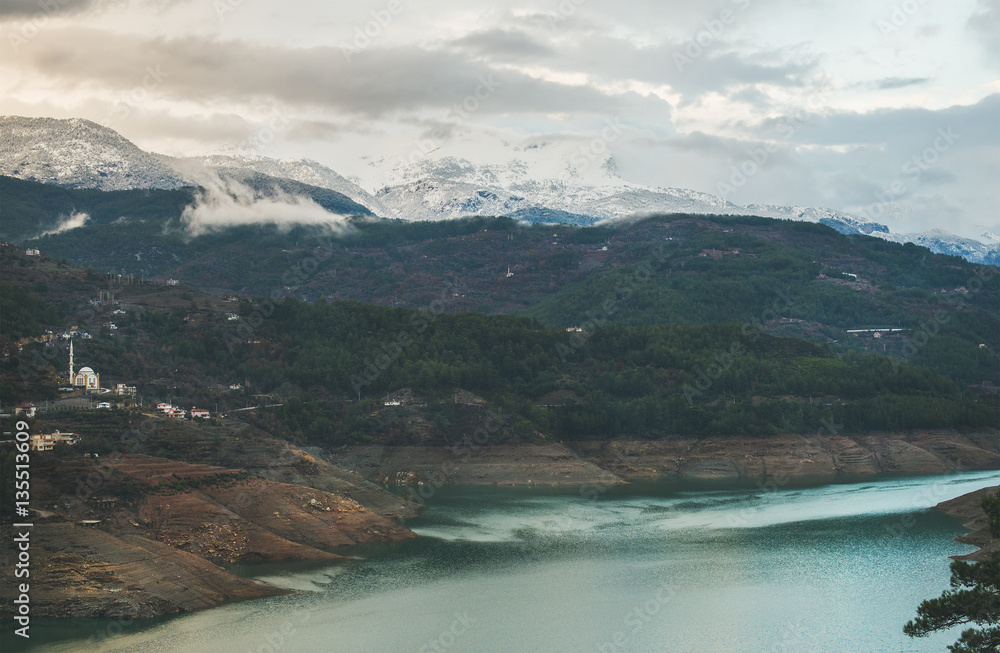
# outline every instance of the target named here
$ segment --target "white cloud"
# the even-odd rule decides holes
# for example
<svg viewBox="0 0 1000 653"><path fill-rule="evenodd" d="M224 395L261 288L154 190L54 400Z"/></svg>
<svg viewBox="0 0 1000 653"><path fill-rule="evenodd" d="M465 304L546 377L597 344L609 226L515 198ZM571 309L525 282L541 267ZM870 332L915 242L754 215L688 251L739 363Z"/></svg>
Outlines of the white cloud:
<svg viewBox="0 0 1000 653"><path fill-rule="evenodd" d="M87 213L79 212L74 212L67 216L61 219L57 226L52 229L43 232L37 237L59 234L81 227L91 218Z"/></svg>
<svg viewBox="0 0 1000 653"><path fill-rule="evenodd" d="M915 11L893 15L900 3L841 0L803 4L789 0L722 0L710 4L675 0L498 0L484 7L455 0L405 0L388 23L371 27L368 45L346 58L341 48L388 3L333 3L299 0L228 3L234 9L219 16L214 3L155 0L74 0L52 17L13 53L0 57L0 113L88 118L100 122L127 96L130 114L113 126L146 150L191 156L236 146L277 115L289 126L259 150L273 156L314 158L373 190L386 180L375 162L405 159L433 129L447 136L448 144L485 164L498 155L491 136L501 132L512 145L552 134L585 142L606 118L618 118L631 129L613 148L622 174L631 181L714 192L717 180L756 142L780 142L782 150L735 201L826 206L844 210L864 204L941 125L967 135L907 196L914 206L905 218L967 232L996 224L998 145L995 127L982 119L983 103L998 92L996 26L1000 11L995 0L911 3ZM300 213L321 222L317 208L294 199L258 198L249 202L220 195L195 208L202 227L260 210L285 217ZM492 74L502 85L467 116L457 121L449 113ZM16 0L0 18L4 40L25 30L29 0ZM775 126L796 116L808 118L790 139L774 135ZM698 42L701 51L681 71L672 55ZM148 65L166 73L152 89L142 90ZM733 14L720 31L716 22L725 8ZM816 91L825 97L821 109L809 105Z"/></svg>
<svg viewBox="0 0 1000 653"><path fill-rule="evenodd" d="M233 226L271 224L285 230L298 225L320 226L338 232L347 228L346 217L328 211L307 197L289 195L276 189L266 197L244 184L206 173L198 182L201 189L196 196L194 203L184 208L181 220L189 235L196 236Z"/></svg>

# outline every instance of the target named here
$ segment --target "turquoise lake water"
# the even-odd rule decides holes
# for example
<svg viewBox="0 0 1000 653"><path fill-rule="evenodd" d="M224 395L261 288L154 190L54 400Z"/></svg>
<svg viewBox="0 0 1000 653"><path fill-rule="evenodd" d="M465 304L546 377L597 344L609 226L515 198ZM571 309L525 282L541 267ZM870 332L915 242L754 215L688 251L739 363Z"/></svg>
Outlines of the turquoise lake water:
<svg viewBox="0 0 1000 653"><path fill-rule="evenodd" d="M1000 482L1000 471L931 477L866 479L862 482L819 485L801 479L782 487L687 485L649 482L607 489L459 487L438 488L421 517L406 523L422 536L417 541L352 549L353 560L332 564L308 563L235 567L240 574L309 593L227 605L200 613L139 623L99 621L35 622L32 650L170 652L396 652L477 651L862 652L943 651L959 632L911 640L901 630L920 602L948 588L950 556L975 550L952 539L964 531L957 521L929 509L935 503Z"/></svg>

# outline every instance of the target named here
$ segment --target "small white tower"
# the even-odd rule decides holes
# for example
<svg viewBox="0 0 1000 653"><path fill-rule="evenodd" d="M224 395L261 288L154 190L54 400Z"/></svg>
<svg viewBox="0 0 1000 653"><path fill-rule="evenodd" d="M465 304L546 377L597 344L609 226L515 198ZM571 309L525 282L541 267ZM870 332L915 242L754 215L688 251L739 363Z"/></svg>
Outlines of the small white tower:
<svg viewBox="0 0 1000 653"><path fill-rule="evenodd" d="M69 375L70 383L72 384L74 376L74 364L73 343L71 338L70 342L69 359Z"/></svg>

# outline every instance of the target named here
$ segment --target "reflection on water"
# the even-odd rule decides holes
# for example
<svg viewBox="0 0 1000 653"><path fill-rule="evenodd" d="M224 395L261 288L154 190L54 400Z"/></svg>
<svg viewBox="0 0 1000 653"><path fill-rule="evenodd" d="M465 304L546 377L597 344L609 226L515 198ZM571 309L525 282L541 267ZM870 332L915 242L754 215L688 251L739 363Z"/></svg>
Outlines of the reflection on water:
<svg viewBox="0 0 1000 653"><path fill-rule="evenodd" d="M585 493L575 489L468 487L440 489L422 516L407 523L422 536L413 542L353 549L356 559L334 564L307 563L237 567L237 572L308 593L229 605L216 610L128 627L124 635L104 641L103 650L134 651L538 651L940 651L957 637L955 633L919 640L907 639L900 631L922 599L937 595L948 586L948 556L972 550L951 540L963 530L958 522L928 509L936 503L1000 481L1000 472L990 472L808 487L802 480L781 488L646 483ZM42 648L61 651L87 650L80 640L94 633L95 623L71 624L63 635L77 638Z"/></svg>

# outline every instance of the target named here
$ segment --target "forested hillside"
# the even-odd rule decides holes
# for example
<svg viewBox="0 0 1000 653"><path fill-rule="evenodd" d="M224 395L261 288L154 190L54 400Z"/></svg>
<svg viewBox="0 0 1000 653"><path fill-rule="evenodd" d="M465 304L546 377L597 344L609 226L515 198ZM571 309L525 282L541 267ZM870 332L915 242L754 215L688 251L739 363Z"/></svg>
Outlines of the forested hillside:
<svg viewBox="0 0 1000 653"><path fill-rule="evenodd" d="M32 318L40 328L62 328L51 320L92 320L94 338L77 342L76 356L108 379L137 384L143 397L228 410L253 402L283 404L251 413L247 418L285 437L327 445L364 441L395 443L441 443L459 440L487 407L505 416L501 441L760 435L815 432L831 423L844 433L932 428L972 429L998 426L998 395L927 368L873 353L839 352L829 345L770 335L752 323L621 325L610 323L570 332L528 318L381 307L363 303L322 300L312 304L289 298L228 303L182 288L144 285L116 286L116 329L102 328L104 305L95 313L84 292L48 289L86 287L87 274L4 249L4 273L19 283L0 287L6 302L23 306L19 323ZM7 344L3 366L2 401L39 399L38 392L54 392L66 345L34 343L19 350Z"/></svg>

